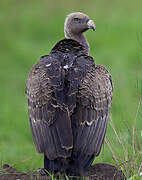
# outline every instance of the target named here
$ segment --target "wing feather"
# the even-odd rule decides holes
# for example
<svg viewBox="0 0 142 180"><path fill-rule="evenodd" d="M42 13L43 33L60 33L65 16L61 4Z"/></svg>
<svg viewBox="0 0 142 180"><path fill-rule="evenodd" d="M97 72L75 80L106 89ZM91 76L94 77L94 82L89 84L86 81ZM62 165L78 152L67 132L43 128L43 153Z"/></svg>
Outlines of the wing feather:
<svg viewBox="0 0 142 180"><path fill-rule="evenodd" d="M28 111L29 117L33 138L36 148L39 153L45 153L50 160L54 159L58 157L69 157L71 154L71 150L73 145L73 141L71 125L71 121L69 115L67 106L65 106L63 101L64 97L59 96L58 94L62 94L63 85L64 81L64 72L62 72L61 66L59 62L48 56L43 56L40 60L38 64L34 65L30 71L28 78L27 84L27 88L26 93L28 101Z"/></svg>
<svg viewBox="0 0 142 180"><path fill-rule="evenodd" d="M71 118L73 123L73 130L75 135L74 138L74 156L81 160L87 159L87 156L94 154L96 156L98 156L100 152L102 145L103 144L107 126L112 98L113 89L111 77L109 72L102 66L95 66L95 64L91 70L90 70L82 81L79 87L79 90L77 96L77 106L76 110L72 116Z"/></svg>

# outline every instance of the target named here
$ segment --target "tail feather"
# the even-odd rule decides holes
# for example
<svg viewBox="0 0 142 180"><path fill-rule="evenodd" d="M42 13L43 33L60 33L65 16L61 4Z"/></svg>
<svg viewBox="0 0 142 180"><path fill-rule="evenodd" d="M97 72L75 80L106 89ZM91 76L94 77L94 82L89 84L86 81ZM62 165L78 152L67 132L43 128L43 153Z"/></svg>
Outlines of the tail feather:
<svg viewBox="0 0 142 180"><path fill-rule="evenodd" d="M57 172L64 173L65 173L68 166L67 160L63 158L58 158L54 160L49 160L45 154L44 156L44 169L48 172L56 174Z"/></svg>

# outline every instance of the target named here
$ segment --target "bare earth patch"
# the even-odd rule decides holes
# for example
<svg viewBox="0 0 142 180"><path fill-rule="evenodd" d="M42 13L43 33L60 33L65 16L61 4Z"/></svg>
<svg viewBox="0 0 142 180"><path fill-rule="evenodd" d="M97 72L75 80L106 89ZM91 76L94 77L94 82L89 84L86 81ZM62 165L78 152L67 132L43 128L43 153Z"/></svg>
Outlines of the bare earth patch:
<svg viewBox="0 0 142 180"><path fill-rule="evenodd" d="M107 164L103 164L99 163L101 164L96 164L89 169L88 174L88 180L126 180L126 178L124 174L119 170L115 167L111 165ZM37 171L38 172L31 172L23 173L18 171L14 168L10 167L9 165L5 164L4 166L3 164L3 169L0 170L0 180L50 180L52 179L48 176L42 175ZM80 180L82 179L84 178L80 178ZM72 179L71 177L70 179Z"/></svg>

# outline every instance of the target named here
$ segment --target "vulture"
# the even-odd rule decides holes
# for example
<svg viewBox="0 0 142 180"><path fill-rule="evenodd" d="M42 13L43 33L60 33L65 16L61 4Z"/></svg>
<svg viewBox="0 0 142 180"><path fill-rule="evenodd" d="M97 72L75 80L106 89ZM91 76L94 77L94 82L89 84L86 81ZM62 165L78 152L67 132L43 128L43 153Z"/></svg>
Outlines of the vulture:
<svg viewBox="0 0 142 180"><path fill-rule="evenodd" d="M52 49L49 54L41 57L38 62L31 69L29 73L26 88L26 93L28 104L28 113L33 139L37 152L44 154L44 169L48 172L55 173L64 173L70 176L81 176L85 174L92 163L95 157L99 155L104 139L106 132L109 116L112 99L113 87L111 76L108 70L104 66L95 64L93 58L89 54L89 45L85 37L84 32L90 29L95 30L96 28L94 21L89 18L86 14L79 12L68 14L65 20L64 29L65 39L58 42Z"/></svg>

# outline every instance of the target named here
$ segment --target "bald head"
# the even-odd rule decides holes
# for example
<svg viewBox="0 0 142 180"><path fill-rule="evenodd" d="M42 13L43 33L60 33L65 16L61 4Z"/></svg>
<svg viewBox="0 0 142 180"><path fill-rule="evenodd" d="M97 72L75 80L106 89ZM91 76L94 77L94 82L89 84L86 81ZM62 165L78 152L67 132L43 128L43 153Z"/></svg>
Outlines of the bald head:
<svg viewBox="0 0 142 180"><path fill-rule="evenodd" d="M77 13L72 13L67 16L65 22L64 27L65 37L68 38L73 38L70 36L76 35L74 36L79 35L86 31L86 30L91 29L95 30L95 25L93 21L89 19L89 18L86 14L79 12L75 12Z"/></svg>
<svg viewBox="0 0 142 180"><path fill-rule="evenodd" d="M89 45L84 35L83 36L83 32L88 31L86 30L91 29L95 30L96 27L92 19L91 21L90 19L86 14L79 12L74 12L76 13L72 13L67 16L65 21L64 28L65 37L68 39L72 39L77 41L82 45L85 47L85 52L88 56L89 52Z"/></svg>

